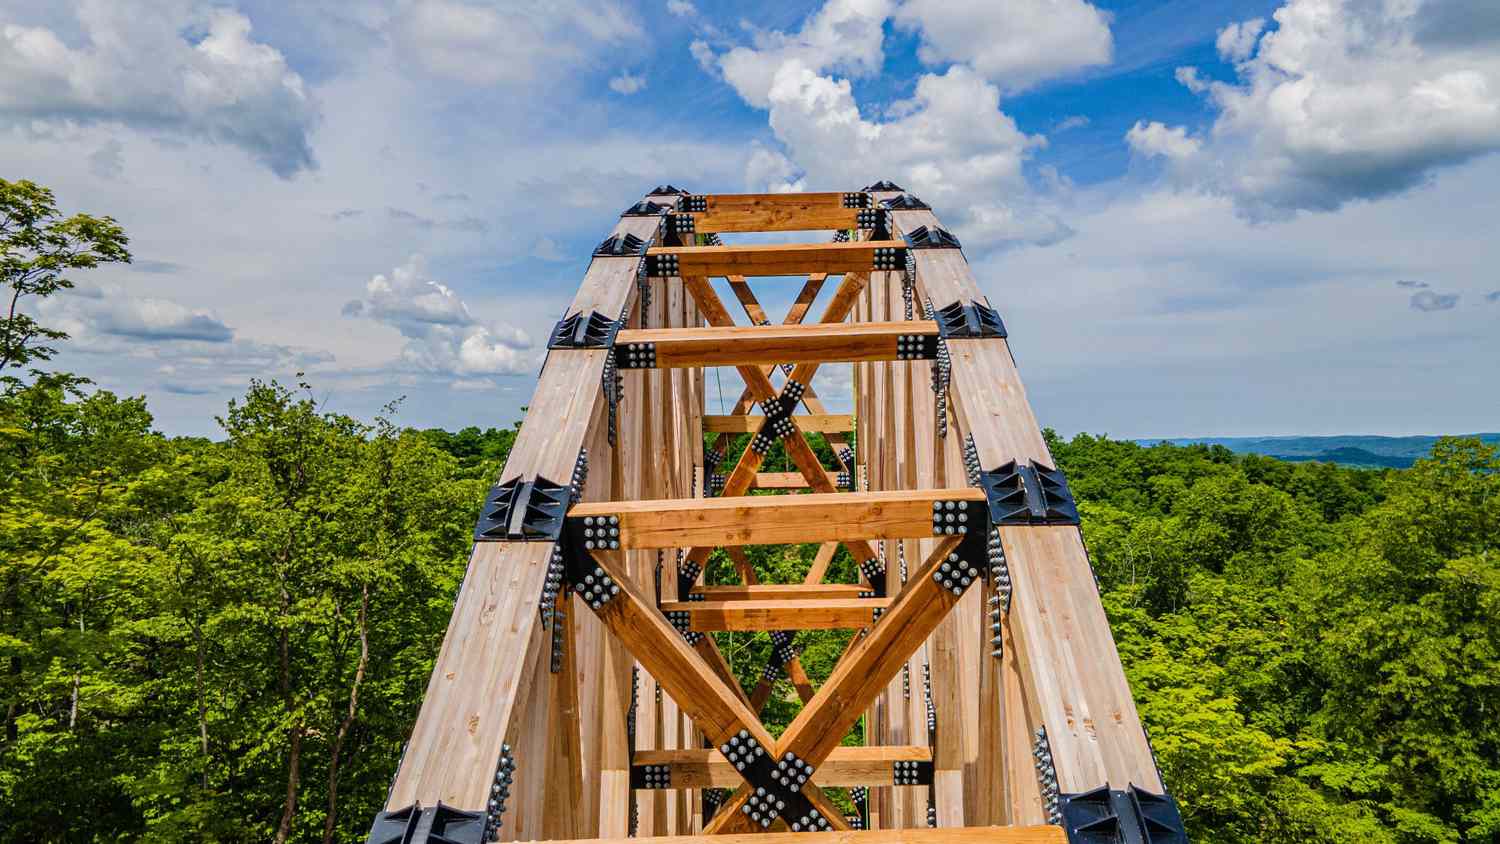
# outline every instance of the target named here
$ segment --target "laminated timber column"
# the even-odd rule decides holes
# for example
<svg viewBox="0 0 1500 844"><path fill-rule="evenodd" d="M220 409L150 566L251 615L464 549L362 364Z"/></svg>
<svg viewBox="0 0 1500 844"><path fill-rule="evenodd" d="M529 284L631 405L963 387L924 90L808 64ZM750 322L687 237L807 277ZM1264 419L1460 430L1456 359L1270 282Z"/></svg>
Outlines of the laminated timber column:
<svg viewBox="0 0 1500 844"><path fill-rule="evenodd" d="M1055 766L1056 788L1063 794L1078 794L1103 787L1122 792L1135 786L1160 795L1164 790L1115 647L1077 526L1062 525L1001 526L999 530L1014 588L1007 632L1014 639L1019 677L1037 707L1029 713L1044 730ZM1028 402L1005 338L949 339L953 389L962 410L961 431L972 436L981 465L988 470L1012 460L1055 466ZM950 304L988 303L958 248L914 249L918 289L940 309ZM903 201L898 187L874 185L876 199L892 202L894 227L908 236L925 226L930 234L942 226L922 204ZM1021 760L1013 758L1007 766L1011 776L1021 776ZM1019 757L1021 749L1007 746L1006 752ZM1005 700L1006 709L1014 709L1017 702Z"/></svg>
<svg viewBox="0 0 1500 844"><path fill-rule="evenodd" d="M546 542L476 541L413 731L386 804L391 812L415 803L483 810L505 744L518 740L528 701L547 701L554 681L546 660L549 639L539 623L539 604L552 546ZM604 399L599 388L609 352L603 349L553 350L544 366L528 408L531 424L522 425L499 481L538 476L566 484ZM567 312L618 316L635 291L637 257L595 257ZM523 809L524 800L513 799L514 815L506 817L501 835L507 840L542 837L540 802ZM611 235L655 240L662 217L623 216ZM517 785L545 782L546 750L525 759L517 752Z"/></svg>

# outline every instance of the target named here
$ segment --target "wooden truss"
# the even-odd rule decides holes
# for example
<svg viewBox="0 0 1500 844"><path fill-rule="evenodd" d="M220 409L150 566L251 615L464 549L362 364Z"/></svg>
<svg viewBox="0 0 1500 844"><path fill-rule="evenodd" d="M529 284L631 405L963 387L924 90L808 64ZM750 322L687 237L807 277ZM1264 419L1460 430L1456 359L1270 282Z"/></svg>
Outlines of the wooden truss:
<svg viewBox="0 0 1500 844"><path fill-rule="evenodd" d="M851 193L704 196L661 187L628 210L598 250L564 318L555 329L526 421L480 519L473 552L426 695L371 842L459 842L836 832L861 842L1186 842L1175 805L1165 793L1109 631L1066 484L1049 454L1018 377L1002 321L979 288L956 240L921 201L885 181ZM761 682L747 692L735 680L712 632L770 631L776 650ZM822 543L803 583L759 584L743 545ZM796 630L853 629L853 639L831 675L816 689L796 657ZM830 414L811 385L821 364L853 364L853 414ZM781 324L771 324L747 278L804 275L802 290ZM730 414L705 414L704 367L736 367L746 387ZM779 737L758 716L783 672L804 703ZM836 231L829 243L722 245L720 232ZM714 549L726 550L742 582L705 585L702 570ZM860 582L824 582L840 547L854 556ZM739 326L709 280L722 276L749 319ZM761 472L766 455L779 445L797 472ZM804 436L822 434L838 457L825 464ZM826 788L849 788L856 812L841 810ZM818 317L812 307L829 280L838 282Z"/></svg>

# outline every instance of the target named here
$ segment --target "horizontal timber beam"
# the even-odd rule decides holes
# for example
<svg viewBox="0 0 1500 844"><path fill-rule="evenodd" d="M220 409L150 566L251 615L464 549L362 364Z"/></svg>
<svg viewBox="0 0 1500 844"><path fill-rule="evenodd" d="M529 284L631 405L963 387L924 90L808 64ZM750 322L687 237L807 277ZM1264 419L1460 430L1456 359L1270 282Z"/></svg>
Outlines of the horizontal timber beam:
<svg viewBox="0 0 1500 844"><path fill-rule="evenodd" d="M848 414L796 414L791 419L803 432L832 433L848 432L854 430L854 417ZM762 420L756 416L742 414L738 415L707 415L703 417L703 430L707 433L719 433L754 434L759 430Z"/></svg>
<svg viewBox="0 0 1500 844"><path fill-rule="evenodd" d="M818 769L812 779L822 787L889 786L894 784L894 762L931 762L932 752L928 746L908 746L853 746L836 748ZM744 779L716 749L686 749L682 750L639 750L633 755L633 767L670 765L671 788L731 788L739 786Z"/></svg>
<svg viewBox="0 0 1500 844"><path fill-rule="evenodd" d="M700 632L803 630L820 629L855 629L869 626L874 620L878 611L883 611L891 605L890 598L822 598L818 599L795 599L663 602L660 608L664 613L688 612L690 629Z"/></svg>
<svg viewBox="0 0 1500 844"><path fill-rule="evenodd" d="M936 322L923 321L835 323L630 330L621 330L616 337L616 348L649 345L655 366L662 368L767 364L883 361L935 356L938 333Z"/></svg>
<svg viewBox="0 0 1500 844"><path fill-rule="evenodd" d="M819 493L791 496L743 496L719 498L600 502L579 504L569 511L568 520L572 524L591 517L617 517L620 547L627 549L703 546L716 547L740 545L859 540L874 538L932 537L933 501L984 501L984 494L976 488L959 488L857 493Z"/></svg>
<svg viewBox="0 0 1500 844"><path fill-rule="evenodd" d="M963 827L886 829L863 831L746 833L715 835L645 837L625 839L598 839L573 841L568 844L1069 844L1063 827L1046 825L1021 827Z"/></svg>
<svg viewBox="0 0 1500 844"><path fill-rule="evenodd" d="M747 276L799 276L814 273L838 274L879 270L900 270L905 267L905 241L890 240L802 244L769 244L721 246L653 248L648 250L648 267L662 267L662 258L676 258L674 271L658 270L657 274L687 277ZM888 257L877 267L877 255Z"/></svg>
<svg viewBox="0 0 1500 844"><path fill-rule="evenodd" d="M809 489L809 484L805 476L797 472L764 472L756 474L750 488L762 490L775 489ZM829 483L837 485L839 479L832 473L827 473Z"/></svg>
<svg viewBox="0 0 1500 844"><path fill-rule="evenodd" d="M819 598L856 598L868 588L859 584L795 583L791 584L709 585L694 587L693 594L701 594L708 601L814 599Z"/></svg>
<svg viewBox="0 0 1500 844"><path fill-rule="evenodd" d="M693 212L697 231L708 232L805 231L850 229L856 226L857 208L845 207L844 193L804 193L800 194L747 194L705 195L701 197L705 210Z"/></svg>

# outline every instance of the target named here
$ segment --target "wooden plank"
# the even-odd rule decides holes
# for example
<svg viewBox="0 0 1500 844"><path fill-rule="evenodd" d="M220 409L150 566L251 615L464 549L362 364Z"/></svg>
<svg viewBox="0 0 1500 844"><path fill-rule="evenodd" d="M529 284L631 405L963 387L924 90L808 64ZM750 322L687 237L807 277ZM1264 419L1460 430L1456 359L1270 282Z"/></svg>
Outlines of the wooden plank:
<svg viewBox="0 0 1500 844"><path fill-rule="evenodd" d="M795 496L744 496L728 498L583 503L569 511L569 523L600 516L618 518L621 548L653 548L787 543L794 542L848 541L879 537L932 537L932 505L934 501L984 501L981 490L966 487L949 489L855 493L810 494Z"/></svg>
<svg viewBox="0 0 1500 844"><path fill-rule="evenodd" d="M656 367L664 368L711 366L740 366L756 364L851 362L871 360L898 360L902 354L901 341L914 337L937 338L938 330L935 321L911 321L871 323L824 323L788 325L742 326L677 329L621 330L615 342L627 348L645 343L654 346Z"/></svg>
<svg viewBox="0 0 1500 844"><path fill-rule="evenodd" d="M762 276L794 276L818 273L838 274L873 271L875 249L906 249L905 241L890 240L800 244L764 244L725 246L681 247L656 247L649 250L650 255L675 255L678 260L678 275L685 278L691 276L712 277L734 275L749 277Z"/></svg>
<svg viewBox="0 0 1500 844"><path fill-rule="evenodd" d="M805 432L814 432L823 433L852 431L854 426L853 416L849 414L794 414L793 421ZM725 433L752 434L759 430L760 420L756 416L742 415L705 415L703 419L704 431L710 433Z"/></svg>
<svg viewBox="0 0 1500 844"><path fill-rule="evenodd" d="M697 231L706 232L805 231L851 229L856 226L858 209L843 207L843 193L794 193L776 194L705 195L706 211L693 213Z"/></svg>
<svg viewBox="0 0 1500 844"><path fill-rule="evenodd" d="M664 837L648 837L627 839L632 844L1067 844L1067 833L1059 826L1041 825L1028 827L972 827L953 829L910 828L807 833L782 832ZM594 839L569 844L627 844L620 840Z"/></svg>
<svg viewBox="0 0 1500 844"><path fill-rule="evenodd" d="M910 746L838 746L816 771L813 779L820 787L893 786L893 764L898 761L931 762L930 747ZM744 779L716 749L691 749L671 751L638 751L633 761L633 766L654 765L670 765L672 788L736 788Z"/></svg>
<svg viewBox="0 0 1500 844"><path fill-rule="evenodd" d="M663 602L661 609L664 613L676 611L689 613L691 628L699 632L834 629L851 629L869 626L873 621L872 612L889 608L892 599L868 598L821 598L789 600L783 599L757 600Z"/></svg>
<svg viewBox="0 0 1500 844"><path fill-rule="evenodd" d="M866 589L859 584L828 584L816 583L810 584L796 584L709 585L696 587L692 593L703 595L705 601L768 600L818 599L825 598L855 598Z"/></svg>

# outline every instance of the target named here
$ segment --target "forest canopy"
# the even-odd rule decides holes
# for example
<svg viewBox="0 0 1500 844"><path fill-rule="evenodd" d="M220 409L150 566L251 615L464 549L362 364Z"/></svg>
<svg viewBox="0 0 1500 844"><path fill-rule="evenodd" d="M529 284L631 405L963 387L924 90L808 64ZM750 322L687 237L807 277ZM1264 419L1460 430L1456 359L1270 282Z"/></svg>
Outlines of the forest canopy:
<svg viewBox="0 0 1500 844"><path fill-rule="evenodd" d="M402 425L397 402L374 419L358 419L321 408L307 383L254 382L219 415L216 439L169 437L157 432L145 397L120 397L71 374L42 370L62 333L11 317L4 329L0 444L0 841L362 841L381 804L420 702L462 576L479 503L509 452L515 429L418 430ZM1500 453L1478 441L1447 439L1409 470L1361 470L1233 454L1221 447L1145 446L1087 435L1048 440L1081 505L1083 530L1115 636L1162 771L1196 842L1484 842L1500 835ZM108 218L61 217L42 188L0 181L5 278L17 296L48 296L67 288L65 273L128 257L124 235ZM765 583L798 580L812 547L757 548L752 557ZM771 644L764 634L718 634L735 670L751 685ZM815 680L827 676L841 649L838 632L803 634L803 662ZM765 715L775 729L796 712L796 693L782 680ZM729 578L733 567L716 555L708 577Z"/></svg>

